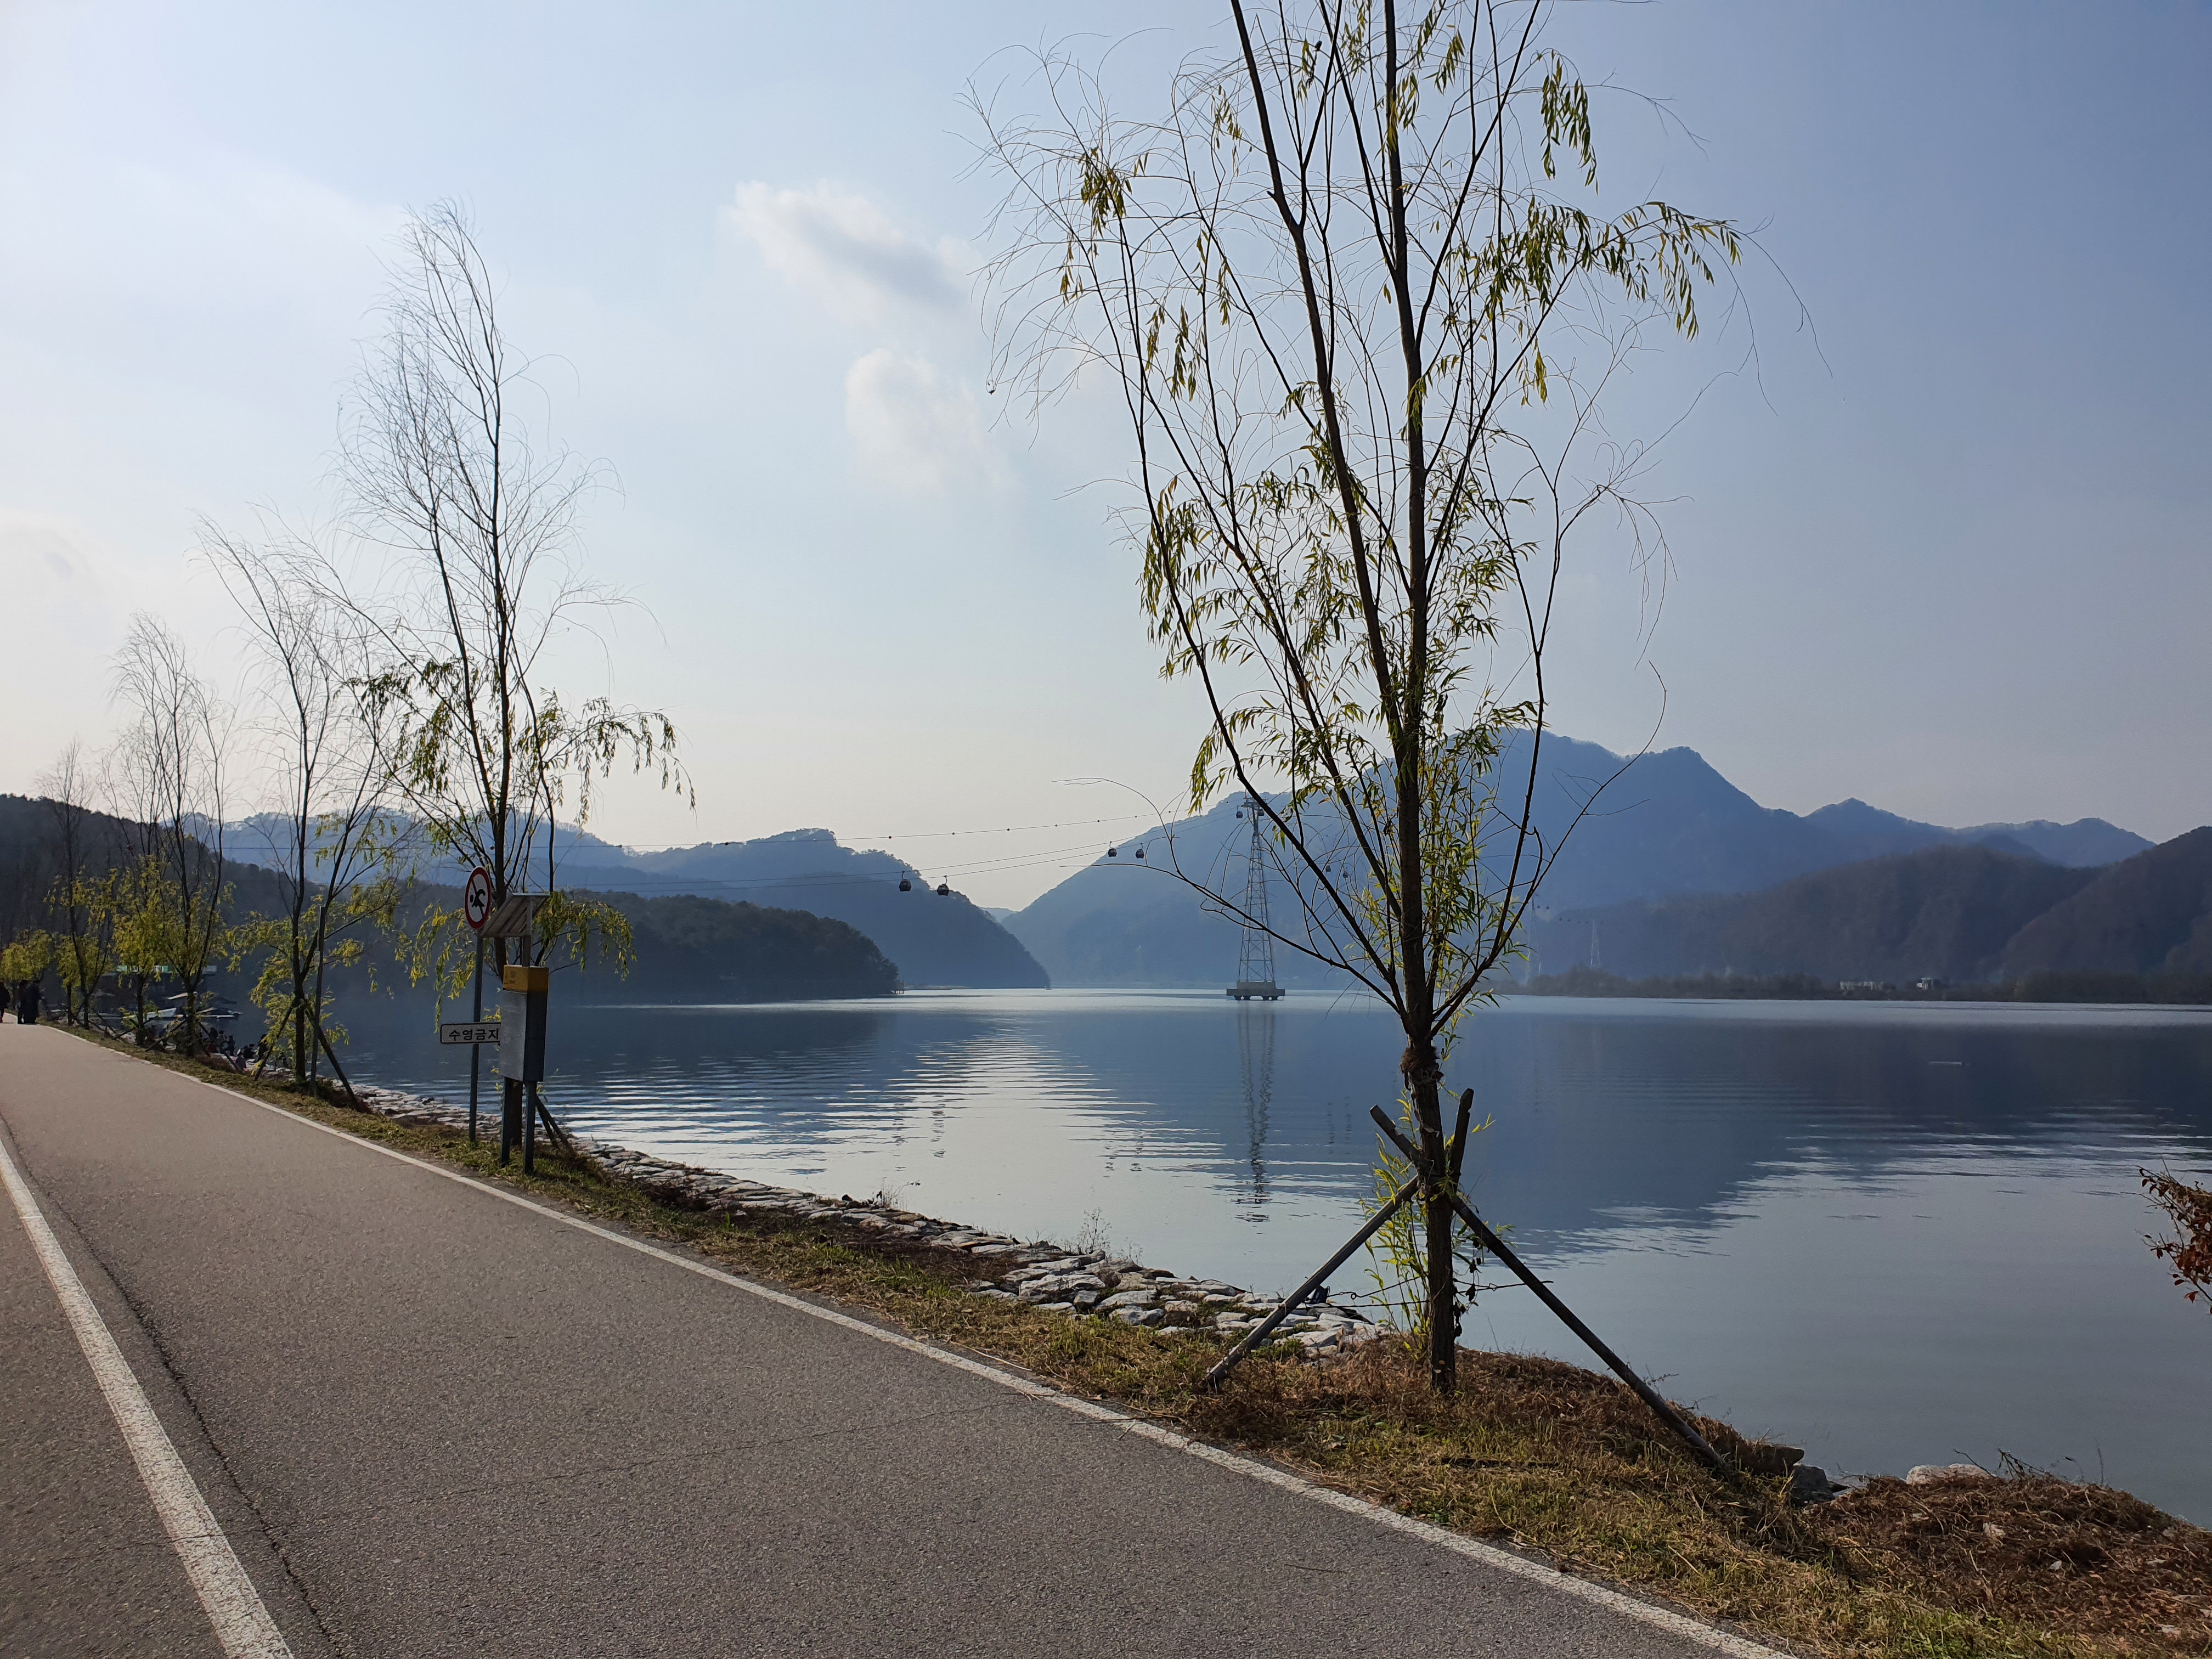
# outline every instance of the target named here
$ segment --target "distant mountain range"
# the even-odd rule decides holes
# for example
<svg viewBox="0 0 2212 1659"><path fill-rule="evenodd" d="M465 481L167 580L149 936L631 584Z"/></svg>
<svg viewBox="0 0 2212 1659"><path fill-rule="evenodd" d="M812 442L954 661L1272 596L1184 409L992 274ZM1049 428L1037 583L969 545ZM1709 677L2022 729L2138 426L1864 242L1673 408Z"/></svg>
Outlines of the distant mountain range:
<svg viewBox="0 0 2212 1659"><path fill-rule="evenodd" d="M585 889L655 896L687 895L743 901L806 912L844 922L872 940L908 987L1042 988L1050 982L1045 969L994 917L957 892L938 896L913 869L887 854L845 848L824 829L799 830L751 841L639 854L564 828L556 850L562 884Z"/></svg>
<svg viewBox="0 0 2212 1659"><path fill-rule="evenodd" d="M1575 826L1543 894L1553 908L1580 908L1687 893L1749 891L1840 864L1932 846L1990 842L2060 865L2086 866L2114 862L2149 848L2150 841L2096 818L2065 824L2040 821L1950 829L1907 819L1852 799L1802 815L1759 805L1687 747L1662 750L1628 761L1594 744L1553 735L1544 740L1535 801L1535 821L1553 845L1587 803L1591 808ZM1526 783L1528 745L1510 748L1501 767L1507 795Z"/></svg>
<svg viewBox="0 0 2212 1659"><path fill-rule="evenodd" d="M696 896L647 897L616 890L606 896L632 923L635 961L625 976L595 963L573 977L561 974L561 993L595 1001L700 1000L749 1001L883 995L898 988L898 969L865 933L838 920L804 910ZM49 904L60 860L54 817L46 801L0 794L0 944L31 929L64 926ZM258 860L281 858L282 819L261 818L228 827L223 877L231 921L283 914L287 890L278 876ZM388 1005L425 1014L429 996L392 973L380 947L372 947L370 961L334 971L329 986L349 1021ZM91 813L82 826L90 874L95 877L121 863L132 827L106 814ZM210 988L242 1003L248 995L259 964L251 958L239 969L219 969L210 975ZM458 907L458 888L428 882L416 889L415 902Z"/></svg>
<svg viewBox="0 0 2212 1659"><path fill-rule="evenodd" d="M1686 747L1625 759L1597 745L1549 735L1543 743L1534 793L1534 819L1552 844L1573 826L1541 895L1548 916L1536 945L1545 963L1586 959L1589 919L1598 912L1604 964L1614 973L1685 971L1673 967L1636 970L1615 964L1603 913L1698 895L1750 894L1874 858L1941 850L1982 852L2050 872L2047 877L1982 873L1993 893L1978 902L1954 893L1940 902L1989 908L1957 921L1957 938L1939 954L1953 967L1974 948L2001 953L2020 927L2072 894L2071 873L2127 859L2153 847L2149 841L2099 819L1947 828L1907 819L1851 799L1803 816L1759 805ZM1153 853L1140 865L1128 848L1086 867L1009 919L1006 926L1060 985L1225 985L1236 970L1238 929L1162 870L1157 848L1170 833L1183 866L1234 880L1241 872L1243 825L1230 803L1145 838ZM1662 921L1614 916L1626 949L1656 962L1666 927L1689 926L1692 909L1675 908ZM1278 978L1287 986L1336 985L1341 979L1278 947ZM1501 767L1502 793L1512 797L1527 786L1528 746L1510 748ZM1936 860L1923 872L1891 877L1896 883L1965 881L1972 861ZM1718 949L1720 921L1701 919L1700 951ZM1893 913L1911 902L1902 890L1883 900ZM1584 954L1574 959L1568 945L1578 927ZM1917 939L1906 926L1898 948ZM1766 923L1729 921L1756 933ZM1941 928L1934 916L1912 925ZM1913 973L1944 973L1931 963Z"/></svg>
<svg viewBox="0 0 2212 1659"><path fill-rule="evenodd" d="M560 882L566 887L646 897L691 896L808 913L848 924L873 941L909 987L1042 988L1050 982L1045 971L992 915L955 892L939 897L911 867L886 853L845 848L827 829L803 829L750 841L648 851L630 849L563 824L555 846ZM287 824L282 818L254 817L228 824L225 843L234 858L281 865ZM442 868L425 875L458 883L465 872Z"/></svg>
<svg viewBox="0 0 2212 1659"><path fill-rule="evenodd" d="M2015 980L2042 973L2090 972L2157 977L2212 975L2212 829L2200 829L2106 868L2069 868L1990 844L1927 848L1836 867L1747 895L1692 895L1559 914L1531 926L1529 969L1552 975L1577 967L1598 967L1623 979L1808 974L1824 979L1901 982L1931 976L1955 984Z"/></svg>
<svg viewBox="0 0 2212 1659"><path fill-rule="evenodd" d="M1593 936L1604 968L1628 977L1723 971L1891 979L1935 975L1954 981L2065 967L2140 973L2212 947L2192 931L2212 904L2197 888L2187 836L2162 848L2099 818L1939 827L1848 799L1804 815L1759 805L1687 747L1626 759L1599 746L1555 735L1545 738L1534 793L1536 823L1551 845L1567 836L1528 936L1535 966L1549 971L1589 963ZM802 830L752 841L640 853L564 827L558 848L562 884L648 897L687 895L764 904L840 921L868 938L908 986L1224 986L1236 972L1239 929L1168 872L1168 854L1218 887L1240 884L1248 827L1230 803L1124 842L1016 913L982 909L956 893L939 897L895 856L842 848L827 830ZM1334 988L1341 976L1278 947L1278 981L1289 987ZM1501 793L1511 798L1528 784L1528 744L1510 745L1500 766ZM233 851L252 845L251 824L231 830Z"/></svg>

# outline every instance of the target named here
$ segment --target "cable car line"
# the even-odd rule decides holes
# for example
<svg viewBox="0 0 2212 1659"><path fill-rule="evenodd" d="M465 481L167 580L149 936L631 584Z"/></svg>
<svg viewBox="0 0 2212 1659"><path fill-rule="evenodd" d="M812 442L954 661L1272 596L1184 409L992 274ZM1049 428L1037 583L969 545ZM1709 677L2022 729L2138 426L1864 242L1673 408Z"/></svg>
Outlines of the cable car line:
<svg viewBox="0 0 2212 1659"><path fill-rule="evenodd" d="M1032 832L1055 829L1124 823L1154 817L1149 811L1085 820L1058 821L1026 825L988 827L929 832L902 832L896 835L844 833L839 839L851 850L861 850L858 843ZM602 849L616 853L624 850L647 852L680 851L700 848L718 849L750 844L744 840L654 843L629 842L600 843L600 847L569 846L568 856Z"/></svg>
<svg viewBox="0 0 2212 1659"><path fill-rule="evenodd" d="M908 840L946 837L969 835L1010 834L1069 827L1087 827L1091 825L1121 823L1153 817L1149 813L1133 813L1115 817L988 829L930 832L915 832L896 836L854 836L854 840Z"/></svg>

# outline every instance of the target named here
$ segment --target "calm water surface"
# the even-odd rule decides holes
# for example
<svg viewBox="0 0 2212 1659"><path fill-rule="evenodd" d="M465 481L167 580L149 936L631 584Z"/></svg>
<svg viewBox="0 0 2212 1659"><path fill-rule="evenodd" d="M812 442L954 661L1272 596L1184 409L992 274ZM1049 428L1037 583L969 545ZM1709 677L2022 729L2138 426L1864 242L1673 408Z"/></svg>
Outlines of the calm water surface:
<svg viewBox="0 0 2212 1659"><path fill-rule="evenodd" d="M1490 1118L1468 1159L1475 1200L1599 1332L1680 1400L1798 1445L1833 1473L2004 1455L2118 1484L2200 1522L2212 1522L2212 1316L2183 1299L2148 1251L2139 1166L2212 1174L2212 1016L2183 1011L1917 1005L1715 1004L1516 999L1471 1019L1448 1070ZM742 1007L556 1008L547 1099L586 1132L697 1164L833 1194L891 1194L908 1207L1030 1237L1097 1236L1152 1264L1260 1288L1287 1289L1356 1229L1375 1140L1365 1111L1395 1095L1395 1026L1372 1004L1310 995L1240 1009L1216 993L917 993L876 1001ZM1481 1294L1465 1329L1471 1344L1589 1359L1524 1289ZM466 1059L410 1033L367 1048L362 1066L378 1081L465 1100ZM1334 1282L1340 1294L1368 1288L1357 1262Z"/></svg>

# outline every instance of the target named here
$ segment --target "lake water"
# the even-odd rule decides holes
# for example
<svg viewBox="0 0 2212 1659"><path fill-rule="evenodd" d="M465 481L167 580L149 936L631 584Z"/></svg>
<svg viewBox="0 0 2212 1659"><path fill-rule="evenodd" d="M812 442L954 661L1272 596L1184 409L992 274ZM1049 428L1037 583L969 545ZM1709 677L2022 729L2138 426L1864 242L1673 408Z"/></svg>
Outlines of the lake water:
<svg viewBox="0 0 2212 1659"><path fill-rule="evenodd" d="M2212 1315L2184 1300L2148 1249L2140 1166L2212 1173L2212 1015L2185 1011L1925 1005L1739 1004L1511 999L1469 1019L1448 1068L1451 1087L1474 1086L1480 1121L1468 1170L1476 1203L1601 1334L1679 1399L1796 1445L1834 1474L2001 1455L2119 1485L2199 1522L2212 1522ZM547 1100L586 1132L694 1164L830 1194L891 1194L906 1207L1028 1237L1098 1237L1155 1266L1267 1290L1291 1286L1356 1228L1376 1138L1365 1112L1395 1096L1395 1025L1372 1003L1309 994L1241 1008L1215 993L926 993L862 1002L731 1007L556 1007ZM1518 1285L1481 1293L1463 1331L1468 1343L1595 1363ZM373 1080L465 1100L466 1059L407 1032L356 1045ZM1357 1261L1334 1281L1340 1295L1369 1288Z"/></svg>

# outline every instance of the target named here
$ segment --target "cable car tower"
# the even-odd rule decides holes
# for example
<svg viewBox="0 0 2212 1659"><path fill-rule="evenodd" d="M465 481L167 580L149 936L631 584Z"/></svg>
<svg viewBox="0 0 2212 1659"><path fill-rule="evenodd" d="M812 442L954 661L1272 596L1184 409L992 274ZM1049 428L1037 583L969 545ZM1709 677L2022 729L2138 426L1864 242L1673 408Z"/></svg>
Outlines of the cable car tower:
<svg viewBox="0 0 2212 1659"><path fill-rule="evenodd" d="M1276 981L1272 936L1267 930L1269 917L1259 811L1250 797L1239 815L1251 819L1246 888L1240 907L1244 915L1237 981L1225 994L1238 1001L1280 1000L1284 994Z"/></svg>

